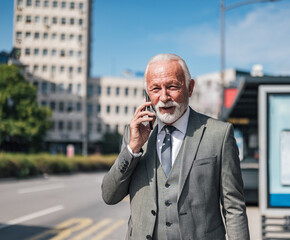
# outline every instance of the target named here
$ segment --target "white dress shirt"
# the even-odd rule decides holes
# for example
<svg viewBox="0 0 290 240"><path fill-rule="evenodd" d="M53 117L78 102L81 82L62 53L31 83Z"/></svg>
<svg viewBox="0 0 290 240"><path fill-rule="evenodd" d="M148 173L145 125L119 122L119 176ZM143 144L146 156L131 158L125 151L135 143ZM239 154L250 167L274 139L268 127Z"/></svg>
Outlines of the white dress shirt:
<svg viewBox="0 0 290 240"><path fill-rule="evenodd" d="M186 133L188 122L190 111L188 106L186 111L181 118L177 120L174 124L171 125L177 129L171 134L172 152L172 167L180 150L180 149ZM161 163L161 152L162 146L165 136L165 132L163 128L165 124L158 119L158 127L157 142L156 146L157 150L157 153L160 161Z"/></svg>

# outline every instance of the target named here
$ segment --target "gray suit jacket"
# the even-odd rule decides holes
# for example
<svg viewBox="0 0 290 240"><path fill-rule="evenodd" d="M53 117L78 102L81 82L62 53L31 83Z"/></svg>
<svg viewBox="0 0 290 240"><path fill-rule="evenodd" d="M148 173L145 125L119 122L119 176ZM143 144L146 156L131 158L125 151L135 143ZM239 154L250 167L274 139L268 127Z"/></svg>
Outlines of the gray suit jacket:
<svg viewBox="0 0 290 240"><path fill-rule="evenodd" d="M248 226L243 191L243 185L237 148L233 133L233 128L231 124L218 121L196 112L191 109L186 135L184 141L184 150L181 154L182 158L179 181L178 202L179 223L182 240L225 240L225 224L229 240L249 240ZM156 173L155 162L158 158L156 148L157 127L155 127L148 140L143 147L143 155L137 158L133 158L126 147L129 141L129 129L124 133L122 149L117 159L111 169L104 177L102 187L102 194L104 201L108 204L116 204L128 194L130 195L131 216L128 225L127 239L139 240L152 238L153 231L158 210L156 204ZM222 210L224 218L223 222L220 205Z"/></svg>

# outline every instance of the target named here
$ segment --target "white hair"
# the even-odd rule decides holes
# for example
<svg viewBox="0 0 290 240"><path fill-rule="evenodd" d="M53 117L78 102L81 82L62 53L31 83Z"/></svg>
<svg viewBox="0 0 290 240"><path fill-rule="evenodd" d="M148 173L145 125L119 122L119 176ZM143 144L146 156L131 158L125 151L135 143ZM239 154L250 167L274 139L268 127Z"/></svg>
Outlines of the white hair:
<svg viewBox="0 0 290 240"><path fill-rule="evenodd" d="M191 81L191 75L185 62L182 58L175 54L166 53L164 54L159 54L151 58L147 64L144 75L144 85L147 92L147 90L146 85L147 87L147 75L149 67L151 64L159 61L169 61L176 60L180 65L183 71L184 76L187 89L188 89L190 81Z"/></svg>

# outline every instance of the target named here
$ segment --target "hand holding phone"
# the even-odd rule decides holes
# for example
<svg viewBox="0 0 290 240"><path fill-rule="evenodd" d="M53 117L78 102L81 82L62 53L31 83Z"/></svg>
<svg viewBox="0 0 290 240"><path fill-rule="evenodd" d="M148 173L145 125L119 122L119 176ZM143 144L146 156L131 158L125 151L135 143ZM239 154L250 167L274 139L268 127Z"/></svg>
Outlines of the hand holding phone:
<svg viewBox="0 0 290 240"><path fill-rule="evenodd" d="M144 91L146 98L146 102L151 102L151 99L150 99L148 94L147 93L145 89ZM151 131L153 129L153 125L151 120L149 123L149 124ZM152 112L151 108L152 107L148 106L147 105L146 110Z"/></svg>

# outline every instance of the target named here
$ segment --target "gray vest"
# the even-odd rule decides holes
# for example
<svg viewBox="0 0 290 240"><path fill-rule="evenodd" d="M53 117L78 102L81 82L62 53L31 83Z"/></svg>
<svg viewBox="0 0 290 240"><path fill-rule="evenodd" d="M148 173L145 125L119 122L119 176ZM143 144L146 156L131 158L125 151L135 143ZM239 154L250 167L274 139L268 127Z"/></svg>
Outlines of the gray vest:
<svg viewBox="0 0 290 240"><path fill-rule="evenodd" d="M166 176L164 172L158 158L156 161L157 175L156 179L156 183L157 189L156 188L157 196L157 207L158 211L153 235L153 240L176 240L181 239L180 234L177 205L178 187L180 168L180 164L179 153L174 163L173 167L168 178Z"/></svg>

